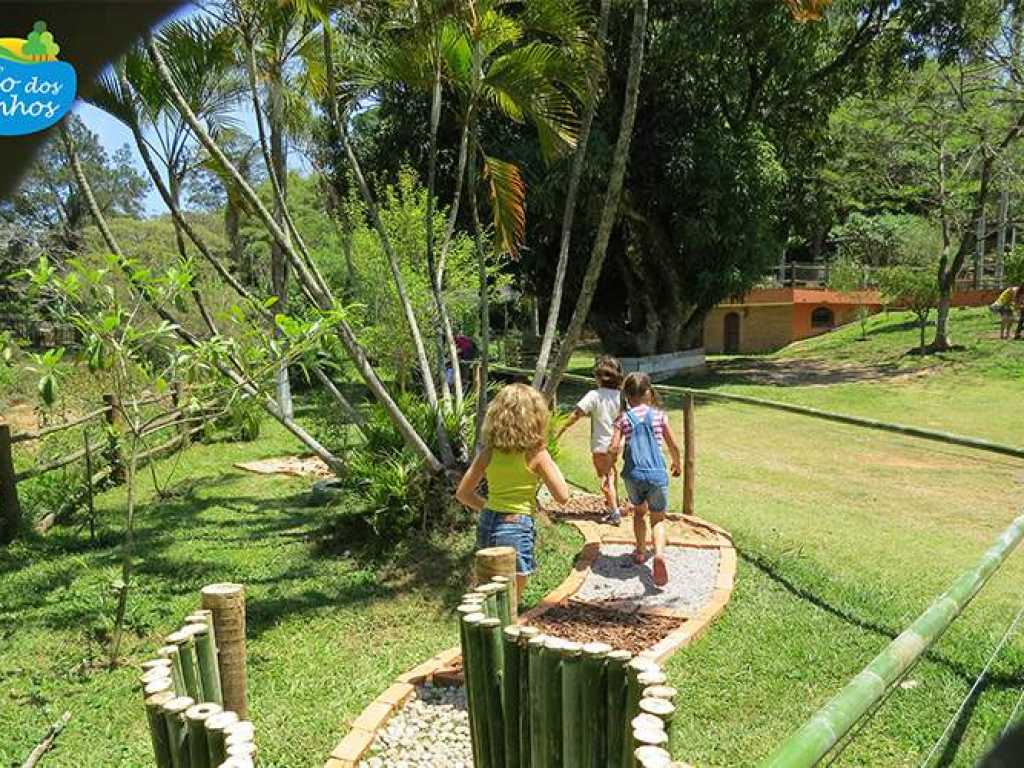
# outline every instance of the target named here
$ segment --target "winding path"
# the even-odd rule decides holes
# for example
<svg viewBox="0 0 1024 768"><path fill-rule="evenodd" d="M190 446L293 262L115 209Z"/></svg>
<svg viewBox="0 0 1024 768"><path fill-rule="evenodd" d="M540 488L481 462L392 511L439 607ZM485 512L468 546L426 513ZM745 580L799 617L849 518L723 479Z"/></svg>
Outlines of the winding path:
<svg viewBox="0 0 1024 768"><path fill-rule="evenodd" d="M584 545L566 579L536 606L521 616L518 623L537 627L546 633L571 639L602 640L664 663L674 652L697 639L723 611L732 594L736 569L736 553L728 533L714 524L693 516L670 515L667 557L671 580L663 590L653 586L648 565L636 566L628 559L633 543L632 520L626 517L618 527L599 522L602 500L591 494L576 491L568 504L561 508L543 494L539 498L541 509L553 519L575 526L584 537ZM374 768L400 764L414 766L472 765L458 756L464 745L460 738L452 738L449 751L438 741L434 727L421 731L423 719L437 718L431 704L446 707L458 723L458 698L439 694L440 689L461 684L460 648L454 647L434 656L401 676L356 718L347 736L334 748L324 768Z"/></svg>

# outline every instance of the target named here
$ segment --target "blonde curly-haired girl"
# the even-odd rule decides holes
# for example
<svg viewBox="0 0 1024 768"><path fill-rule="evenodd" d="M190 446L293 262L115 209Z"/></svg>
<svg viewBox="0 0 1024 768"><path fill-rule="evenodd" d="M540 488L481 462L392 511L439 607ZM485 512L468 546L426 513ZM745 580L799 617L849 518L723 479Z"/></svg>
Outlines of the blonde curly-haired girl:
<svg viewBox="0 0 1024 768"><path fill-rule="evenodd" d="M538 486L543 482L558 503L568 502L569 490L561 472L546 448L550 411L541 393L526 384L512 384L502 388L489 405L484 422L482 436L483 447L462 479L456 493L457 501L481 513L478 526L477 547L513 546L517 554L517 585L520 596L529 575L536 569L534 516ZM477 489L486 476L488 497L482 496Z"/></svg>

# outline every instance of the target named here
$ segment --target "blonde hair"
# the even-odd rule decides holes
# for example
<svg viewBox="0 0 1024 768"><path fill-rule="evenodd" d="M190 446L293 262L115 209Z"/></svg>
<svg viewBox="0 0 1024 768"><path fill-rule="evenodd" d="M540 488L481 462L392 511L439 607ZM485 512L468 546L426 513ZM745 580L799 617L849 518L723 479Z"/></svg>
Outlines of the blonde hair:
<svg viewBox="0 0 1024 768"><path fill-rule="evenodd" d="M489 448L504 451L525 451L537 448L545 444L550 413L547 403L541 393L528 385L521 383L504 386L494 398L487 409L482 431L483 441Z"/></svg>

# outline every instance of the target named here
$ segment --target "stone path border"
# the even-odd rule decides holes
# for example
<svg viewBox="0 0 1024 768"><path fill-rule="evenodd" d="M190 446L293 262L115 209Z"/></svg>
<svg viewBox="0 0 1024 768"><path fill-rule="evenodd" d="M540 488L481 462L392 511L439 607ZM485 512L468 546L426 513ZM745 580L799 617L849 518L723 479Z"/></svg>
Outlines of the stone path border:
<svg viewBox="0 0 1024 768"><path fill-rule="evenodd" d="M719 571L711 600L695 614L661 608L639 609L639 613L684 618L686 622L640 655L647 656L662 664L678 650L699 638L723 611L731 596L734 586L737 561L736 552L729 534L719 526L694 516L684 517L677 514L667 516L671 525L668 540L669 546L716 547L720 549ZM461 656L461 649L457 646L443 651L396 678L395 682L375 699L354 721L349 732L333 749L324 768L356 768L371 746L377 732L387 721L395 710L401 708L413 693L416 685L432 682L436 674L442 674ZM603 543L632 543L633 539L621 526L618 530L587 519L575 519L554 514L559 520L574 525L584 537L584 545L566 579L533 608L520 616L519 623L526 624L553 607L563 604L577 591L586 579Z"/></svg>

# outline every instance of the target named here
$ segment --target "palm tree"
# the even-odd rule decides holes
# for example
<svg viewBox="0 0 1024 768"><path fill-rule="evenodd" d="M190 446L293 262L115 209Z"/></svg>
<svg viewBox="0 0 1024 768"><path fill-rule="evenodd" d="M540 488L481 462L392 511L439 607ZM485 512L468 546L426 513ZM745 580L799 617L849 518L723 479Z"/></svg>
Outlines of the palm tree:
<svg viewBox="0 0 1024 768"><path fill-rule="evenodd" d="M635 0L629 63L624 102L619 131L613 154L609 180L598 228L573 314L553 366L545 380L542 391L549 399L553 398L575 348L587 318L603 265L612 228L617 216L635 120L644 53L648 0Z"/></svg>

